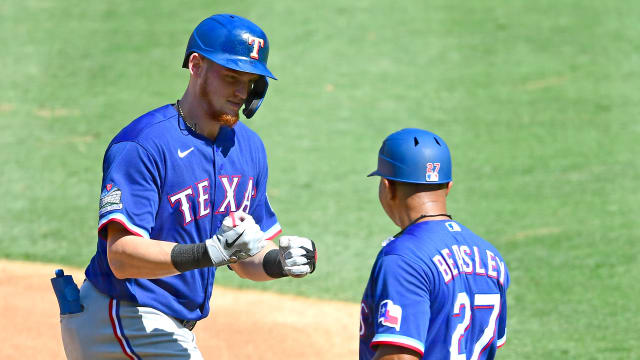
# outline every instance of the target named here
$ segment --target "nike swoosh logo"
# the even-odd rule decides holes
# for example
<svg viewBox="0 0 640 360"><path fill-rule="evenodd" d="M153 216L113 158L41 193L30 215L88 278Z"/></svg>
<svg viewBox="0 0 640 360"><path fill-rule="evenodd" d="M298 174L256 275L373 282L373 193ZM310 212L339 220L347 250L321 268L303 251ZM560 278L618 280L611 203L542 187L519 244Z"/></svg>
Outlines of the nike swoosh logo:
<svg viewBox="0 0 640 360"><path fill-rule="evenodd" d="M229 249L230 248L234 245L237 241L244 233L244 231L238 235L235 239L234 241L230 242L227 239L224 246Z"/></svg>
<svg viewBox="0 0 640 360"><path fill-rule="evenodd" d="M179 149L178 150L178 156L181 158L183 158L191 152L194 148L192 146L191 148L183 152Z"/></svg>

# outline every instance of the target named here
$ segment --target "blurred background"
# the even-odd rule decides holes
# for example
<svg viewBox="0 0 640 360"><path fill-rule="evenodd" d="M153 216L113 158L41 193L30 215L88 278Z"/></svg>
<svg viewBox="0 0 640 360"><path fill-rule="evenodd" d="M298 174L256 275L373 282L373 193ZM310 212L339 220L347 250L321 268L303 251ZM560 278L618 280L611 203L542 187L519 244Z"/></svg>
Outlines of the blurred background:
<svg viewBox="0 0 640 360"><path fill-rule="evenodd" d="M378 148L387 134L405 127L420 127L437 133L448 142L454 161L454 185L447 208L453 217L499 248L510 270L508 342L499 352L500 359L635 359L639 357L640 232L640 160L639 82L640 78L640 3L629 1L499 1L465 2L409 0L405 1L191 1L187 2L4 0L0 10L0 257L85 267L95 250L102 157L111 138L126 124L151 109L174 101L184 93L189 73L180 67L189 35L198 22L213 13L233 13L249 18L265 30L270 40L269 67L276 76L256 117L244 122L260 134L266 146L270 163L269 197L285 233L313 238L319 247L319 270L302 282L289 279L265 284L242 281L229 271L219 271L216 284L358 303L381 241L399 230L387 218L377 201L377 178L365 178L375 168Z"/></svg>

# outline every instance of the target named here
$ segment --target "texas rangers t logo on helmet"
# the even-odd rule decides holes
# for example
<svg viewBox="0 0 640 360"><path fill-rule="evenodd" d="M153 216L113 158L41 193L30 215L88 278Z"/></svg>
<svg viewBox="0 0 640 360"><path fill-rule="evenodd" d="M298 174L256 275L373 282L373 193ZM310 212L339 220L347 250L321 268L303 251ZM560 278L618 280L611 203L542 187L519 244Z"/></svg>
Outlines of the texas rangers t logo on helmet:
<svg viewBox="0 0 640 360"><path fill-rule="evenodd" d="M248 44L253 46L253 50L250 56L253 59L259 59L259 55L258 52L261 47L264 47L264 39L263 39L247 34L246 33L244 37L247 39Z"/></svg>

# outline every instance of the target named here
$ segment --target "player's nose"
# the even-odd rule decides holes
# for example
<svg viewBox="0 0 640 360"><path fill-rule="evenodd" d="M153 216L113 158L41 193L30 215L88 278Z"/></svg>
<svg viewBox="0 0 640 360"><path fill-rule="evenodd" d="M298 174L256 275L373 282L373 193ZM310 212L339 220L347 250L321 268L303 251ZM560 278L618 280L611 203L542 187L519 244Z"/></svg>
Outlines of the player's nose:
<svg viewBox="0 0 640 360"><path fill-rule="evenodd" d="M247 98L249 89L250 89L250 82L248 81L240 81L238 86L235 89L234 95L244 101Z"/></svg>

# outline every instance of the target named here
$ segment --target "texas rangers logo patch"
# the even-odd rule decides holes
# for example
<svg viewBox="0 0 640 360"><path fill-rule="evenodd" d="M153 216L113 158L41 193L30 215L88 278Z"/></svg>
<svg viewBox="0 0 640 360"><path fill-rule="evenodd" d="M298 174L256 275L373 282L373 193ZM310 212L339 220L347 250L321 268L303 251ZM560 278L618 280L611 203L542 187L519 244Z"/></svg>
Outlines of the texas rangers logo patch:
<svg viewBox="0 0 640 360"><path fill-rule="evenodd" d="M114 210L122 209L123 207L121 200L122 194L121 190L112 184L107 184L101 194L100 198L99 215Z"/></svg>
<svg viewBox="0 0 640 360"><path fill-rule="evenodd" d="M431 163L431 162L426 164L426 181L429 182L437 182L439 178L439 175L440 163Z"/></svg>
<svg viewBox="0 0 640 360"><path fill-rule="evenodd" d="M391 300L384 300L380 305L378 317L378 323L382 323L384 325L392 327L399 331L401 322L402 313L402 309L399 305L395 305Z"/></svg>
<svg viewBox="0 0 640 360"><path fill-rule="evenodd" d="M243 34L243 38L247 39L248 45L253 47L253 51L251 52L250 57L253 59L259 59L259 49L263 47L264 47L264 39L256 37L253 36L248 34Z"/></svg>

